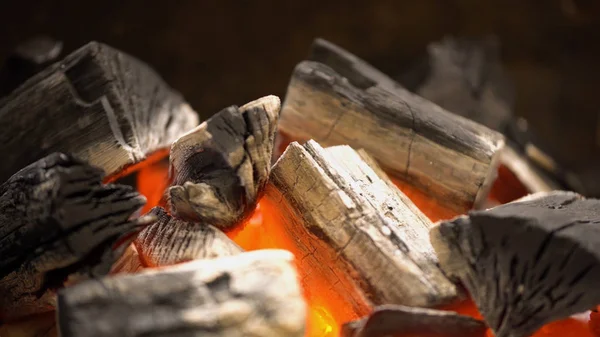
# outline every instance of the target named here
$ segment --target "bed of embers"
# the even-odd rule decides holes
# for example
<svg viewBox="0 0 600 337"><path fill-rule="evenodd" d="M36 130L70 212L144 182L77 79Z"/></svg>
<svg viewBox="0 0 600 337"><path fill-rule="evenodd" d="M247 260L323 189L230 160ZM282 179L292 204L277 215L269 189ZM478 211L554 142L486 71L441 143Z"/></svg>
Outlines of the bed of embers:
<svg viewBox="0 0 600 337"><path fill-rule="evenodd" d="M200 124L196 113L145 64L104 44L91 43L60 60L53 41L35 41L21 47L14 57L22 66L2 69L23 80L0 103L0 146L5 157L0 175L0 265L0 336L304 336L537 337L600 336L600 321L593 309L600 303L600 229L600 201L564 190L569 188L539 163L548 163L516 140L509 96L504 95L502 71L493 47L486 42L450 39L431 45L427 71L408 89L350 53L325 40L316 39L307 59L295 67L285 97L266 96L244 105L227 107Z"/></svg>

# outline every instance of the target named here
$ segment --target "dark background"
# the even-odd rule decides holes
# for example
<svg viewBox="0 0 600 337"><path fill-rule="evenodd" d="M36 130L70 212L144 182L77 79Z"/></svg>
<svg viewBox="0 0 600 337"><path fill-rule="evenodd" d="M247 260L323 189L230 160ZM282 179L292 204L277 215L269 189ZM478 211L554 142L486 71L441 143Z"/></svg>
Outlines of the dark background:
<svg viewBox="0 0 600 337"><path fill-rule="evenodd" d="M4 59L17 43L34 35L44 34L64 40L67 53L91 40L104 42L138 57L153 66L173 87L182 92L196 110L205 117L231 104L241 104L267 94L283 95L293 66L305 57L314 37L321 36L351 51L391 75L398 75L424 52L427 44L448 35L474 37L495 34L503 45L502 56L509 74L515 82L517 95L516 112L527 119L563 162L576 165L596 157L598 150L597 132L599 113L598 105L600 82L600 0L453 0L287 1L152 1L144 0L124 1L112 0L98 1L64 0L12 1L0 0L0 60Z"/></svg>

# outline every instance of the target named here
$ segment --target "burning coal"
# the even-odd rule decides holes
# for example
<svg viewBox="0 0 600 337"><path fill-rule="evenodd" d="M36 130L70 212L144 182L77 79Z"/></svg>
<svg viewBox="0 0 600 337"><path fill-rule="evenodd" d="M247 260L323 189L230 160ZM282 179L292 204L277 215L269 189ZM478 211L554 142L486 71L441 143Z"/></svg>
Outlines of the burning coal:
<svg viewBox="0 0 600 337"><path fill-rule="evenodd" d="M0 102L1 136L7 159L0 173L6 180L0 187L0 298L1 336L324 336L363 337L393 336L462 337L591 336L597 329L597 312L589 323L576 314L596 307L600 301L594 288L600 279L599 258L600 202L571 192L553 191L556 185L498 132L454 114L404 88L359 58L328 42L317 39L307 60L296 66L283 104L276 96L267 96L242 106L227 107L200 125L193 110L144 63L102 44L91 43L31 78ZM479 121L494 124L507 118L504 109L499 118ZM22 152L19 148L32 143L35 150ZM421 96L439 97L422 88Z"/></svg>

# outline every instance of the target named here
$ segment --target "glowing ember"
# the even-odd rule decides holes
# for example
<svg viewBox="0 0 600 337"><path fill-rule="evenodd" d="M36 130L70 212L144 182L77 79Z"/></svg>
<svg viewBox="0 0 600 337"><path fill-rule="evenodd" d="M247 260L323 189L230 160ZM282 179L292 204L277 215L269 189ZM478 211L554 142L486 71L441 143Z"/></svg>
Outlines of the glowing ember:
<svg viewBox="0 0 600 337"><path fill-rule="evenodd" d="M599 306L596 310L591 312L590 314L589 327L595 337L600 337L600 312L598 312L598 308L599 310L600 308Z"/></svg>
<svg viewBox="0 0 600 337"><path fill-rule="evenodd" d="M139 170L137 177L137 186L138 192L147 198L147 203L142 210L142 214L143 214L149 211L155 206L165 206L164 193L170 183L168 173L169 167L167 161L157 161Z"/></svg>
<svg viewBox="0 0 600 337"><path fill-rule="evenodd" d="M293 240L281 224L276 206L264 197L260 202L252 217L236 230L229 232L228 236L245 250L253 250L269 248L276 248L285 249L291 252L297 257L301 256ZM339 328L343 322L359 318L347 309L348 305L339 298L323 298L321 290L326 290L331 286L317 277L306 278L305 272L300 267L298 271L301 278L301 282L309 308L306 336L328 336L333 337L339 335Z"/></svg>
<svg viewBox="0 0 600 337"><path fill-rule="evenodd" d="M359 318L340 297L324 296L332 286L314 274L308 278L305 271L298 267L308 307L307 337L334 337L339 335L341 324ZM300 257L297 261L302 260L293 238L284 228L278 207L267 199L263 198L253 214L247 221L226 234L247 251L271 248L285 249ZM151 156L146 161L128 168L127 172L105 179L109 181L113 181L137 170L137 184L140 193L146 196L148 202L143 211L148 211L153 207L164 203L163 194L169 184L168 175L168 164L160 161L169 153L161 151ZM572 318L554 322L545 326L531 337L600 337L600 314L592 313L588 328L588 322ZM394 180L395 184L410 198L421 211L433 221L453 218L458 213L441 206L424 193L401 181ZM470 300L455 305L442 308L480 319L482 318L474 304ZM517 187L513 193L504 193L507 189L500 189L500 183L492 188L491 198L495 201L506 202L521 196L522 190ZM499 180L512 180L509 174L501 169L499 173ZM494 337L489 330L486 336ZM591 332L597 330L597 335Z"/></svg>
<svg viewBox="0 0 600 337"><path fill-rule="evenodd" d="M400 180L389 177L393 182L406 196L410 198L413 203L433 222L438 222L436 221L451 219L460 214L439 204L437 201L429 197L423 192L408 184Z"/></svg>
<svg viewBox="0 0 600 337"><path fill-rule="evenodd" d="M507 203L516 200L529 194L526 187L522 184L514 173L507 167L501 164L498 169L498 175L492 187L488 198L501 204Z"/></svg>
<svg viewBox="0 0 600 337"><path fill-rule="evenodd" d="M576 318L569 318L562 320L556 321L546 325L530 337L597 337L590 330L586 321ZM442 308L444 310L454 311L464 315L479 319L483 319L473 302L469 300L453 305ZM488 337L495 337L489 329L486 335Z"/></svg>
<svg viewBox="0 0 600 337"><path fill-rule="evenodd" d="M141 162L125 167L120 171L114 175L108 176L104 179L104 183L110 183L122 178L128 176L133 173L139 171L143 168L149 166L162 160L166 158L169 154L169 149L161 149L147 156L146 159ZM168 168L167 171L168 174Z"/></svg>

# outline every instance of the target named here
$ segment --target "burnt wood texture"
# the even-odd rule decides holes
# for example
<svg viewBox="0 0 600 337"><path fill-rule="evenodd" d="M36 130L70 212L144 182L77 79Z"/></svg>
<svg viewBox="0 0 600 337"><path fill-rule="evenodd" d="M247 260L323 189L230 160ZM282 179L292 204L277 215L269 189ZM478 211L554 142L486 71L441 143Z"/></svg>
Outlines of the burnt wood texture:
<svg viewBox="0 0 600 337"><path fill-rule="evenodd" d="M3 164L0 168L0 181L4 181L21 168L53 152L69 153L93 165L101 168L109 175L128 165L142 160L150 153L156 150L169 147L174 140L198 124L198 117L184 101L181 95L169 88L153 70L141 61L101 43L91 42L37 74L0 101L0 149L3 154Z"/></svg>
<svg viewBox="0 0 600 337"><path fill-rule="evenodd" d="M145 199L128 186L116 185L102 185L103 171L64 154L55 153L40 160L19 171L0 187L0 276L0 318L10 319L34 313L52 310L55 302L54 291L65 283L107 274L113 263L132 239L132 235L152 220L152 216L130 220L130 216L145 204Z"/></svg>
<svg viewBox="0 0 600 337"><path fill-rule="evenodd" d="M487 328L485 324L481 321L470 317L461 315L454 312L431 309L419 308L396 305L385 305L374 308L372 313L365 317L358 320L346 323L342 326L341 337L376 337L399 336L440 337L485 337Z"/></svg>
<svg viewBox="0 0 600 337"><path fill-rule="evenodd" d="M320 61L302 61L294 70L282 108L278 130L293 140L302 141L313 139L325 146L348 144L355 148L364 148L376 159L389 174L406 181L427 193L449 208L461 212L482 203L487 195L497 169L497 154L504 144L504 136L481 125L446 111L440 107L404 89L389 78L341 48L328 46L317 41L315 49L320 50L311 57ZM328 47L328 57L323 56Z"/></svg>
<svg viewBox="0 0 600 337"><path fill-rule="evenodd" d="M337 146L324 149L312 140L302 146L295 142L289 145L284 153L273 167L266 191L267 200L281 210L281 222L296 244L302 258L299 263L300 272L308 282L317 277L321 277L334 286L322 292L321 296L332 296L348 303L348 309L360 316L367 314L371 305L390 303L429 307L450 302L458 298L461 294L451 281L446 278L437 265L435 254L429 242L429 231L433 225L402 192L395 187L386 177L382 177L362 159L365 153L360 154L348 146Z"/></svg>
<svg viewBox="0 0 600 337"><path fill-rule="evenodd" d="M597 290L600 275L600 200L586 199L572 192L555 191L530 195L517 201L485 211L477 211L443 223L431 231L431 241L438 255L442 269L451 277L459 279L469 291L488 325L494 332L496 337L522 337L529 336L544 324L594 307L600 303L600 294Z"/></svg>
<svg viewBox="0 0 600 337"><path fill-rule="evenodd" d="M266 96L240 107L232 106L221 111L196 128L180 138L172 145L170 159L174 185L168 189L169 203L172 211L177 217L208 224L224 229L230 228L250 214L255 207L269 176L275 135L280 108L280 99L275 96Z"/></svg>
<svg viewBox="0 0 600 337"><path fill-rule="evenodd" d="M242 252L241 248L227 237L223 232L210 225L185 221L171 217L163 208L155 207L148 213L157 218L156 222L148 226L141 231L134 242L138 252L148 267L165 266L197 259L213 258L234 255Z"/></svg>
<svg viewBox="0 0 600 337"><path fill-rule="evenodd" d="M280 250L263 250L215 259L199 260L131 275L120 275L100 280L92 280L60 290L58 304L58 325L62 337L124 337L183 336L225 337L242 336L303 337L305 327L306 307L294 267L292 253Z"/></svg>

